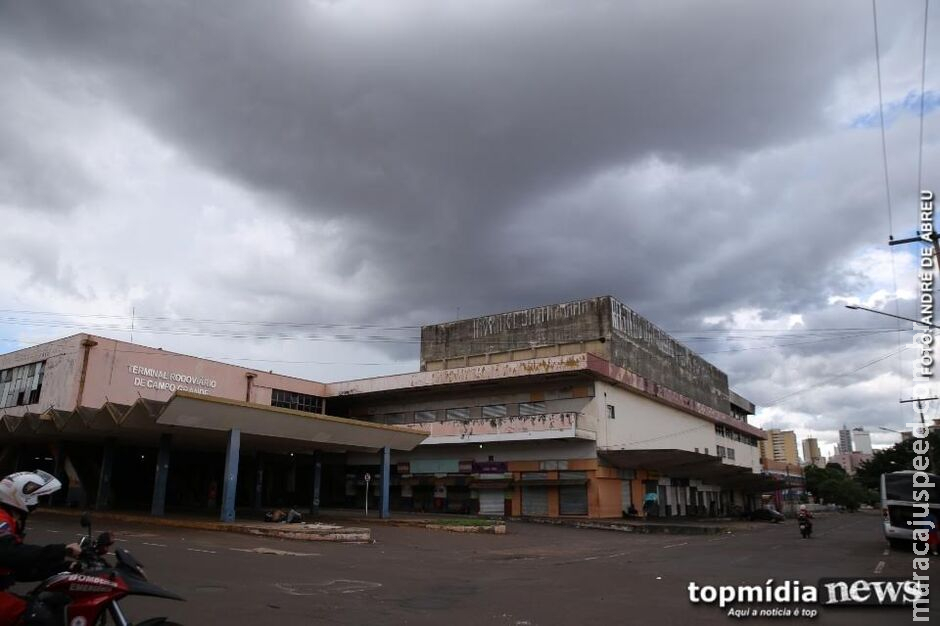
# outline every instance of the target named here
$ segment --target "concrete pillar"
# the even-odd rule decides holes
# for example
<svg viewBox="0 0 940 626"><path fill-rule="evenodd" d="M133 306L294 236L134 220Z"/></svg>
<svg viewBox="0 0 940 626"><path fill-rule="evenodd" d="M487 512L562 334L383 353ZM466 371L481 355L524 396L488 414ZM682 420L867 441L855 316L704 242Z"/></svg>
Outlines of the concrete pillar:
<svg viewBox="0 0 940 626"><path fill-rule="evenodd" d="M380 518L385 519L390 518L389 509L389 494L390 472L390 448L386 445L382 450L381 477L380 506Z"/></svg>
<svg viewBox="0 0 940 626"><path fill-rule="evenodd" d="M220 519L224 522L233 522L235 517L235 500L237 484L240 446L240 429L231 429L229 433L226 453L225 472L223 479L222 504Z"/></svg>
<svg viewBox="0 0 940 626"><path fill-rule="evenodd" d="M263 507L263 489L264 469L263 454L259 451L256 455L256 478L253 502L253 507L256 511L260 511Z"/></svg>
<svg viewBox="0 0 940 626"><path fill-rule="evenodd" d="M102 455L102 460L95 507L98 510L110 508L110 492L113 464L115 444L114 439L107 439L105 442Z"/></svg>
<svg viewBox="0 0 940 626"><path fill-rule="evenodd" d="M151 514L155 516L163 516L165 513L165 505L169 466L171 444L172 436L168 433L163 433L160 437L159 447L155 469L155 473L152 502Z"/></svg>
<svg viewBox="0 0 940 626"><path fill-rule="evenodd" d="M321 478L322 472L322 456L320 452L316 451L313 456L312 498L310 510L310 516L319 515Z"/></svg>

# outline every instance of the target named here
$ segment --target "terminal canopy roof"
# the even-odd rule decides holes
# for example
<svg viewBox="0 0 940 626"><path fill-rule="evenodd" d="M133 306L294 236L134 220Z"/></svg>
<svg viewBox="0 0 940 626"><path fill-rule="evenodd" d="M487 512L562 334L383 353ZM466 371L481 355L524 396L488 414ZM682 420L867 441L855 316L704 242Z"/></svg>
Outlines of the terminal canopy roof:
<svg viewBox="0 0 940 626"><path fill-rule="evenodd" d="M172 434L176 445L197 447L222 445L229 430L239 429L244 448L273 452L352 451L373 452L387 446L394 450L410 451L427 437L427 433L416 429L375 424L367 422L178 391L165 403L141 398L131 406L108 403L99 408L80 407L74 411L49 410L41 414L3 415L0 421L0 435L15 440L97 440L112 438L128 443L156 445L161 434Z"/></svg>

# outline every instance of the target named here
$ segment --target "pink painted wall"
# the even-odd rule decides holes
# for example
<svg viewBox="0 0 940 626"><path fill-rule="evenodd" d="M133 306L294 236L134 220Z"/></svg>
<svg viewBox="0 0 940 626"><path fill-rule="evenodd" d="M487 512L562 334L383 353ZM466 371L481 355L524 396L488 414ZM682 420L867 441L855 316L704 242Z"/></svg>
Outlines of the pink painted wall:
<svg viewBox="0 0 940 626"><path fill-rule="evenodd" d="M99 344L91 348L82 405L96 407L107 401L123 404L132 404L139 397L163 401L168 400L176 389L242 401L246 399L247 373L254 373L249 401L261 404L270 404L272 387L323 397L325 388L321 383L241 367L104 338L91 336Z"/></svg>
<svg viewBox="0 0 940 626"><path fill-rule="evenodd" d="M80 334L0 356L0 370L45 360L46 368L39 403L33 405L7 408L0 412L17 415L27 412L39 413L51 407L64 410L74 410L78 399L84 350L80 344L86 338L98 343L90 348L81 405L98 408L107 401L120 404L131 404L140 397L163 401L169 400L176 388L241 401L246 399L247 373L254 373L250 402L270 405L272 388L325 397L325 387L322 383L231 365L91 335Z"/></svg>

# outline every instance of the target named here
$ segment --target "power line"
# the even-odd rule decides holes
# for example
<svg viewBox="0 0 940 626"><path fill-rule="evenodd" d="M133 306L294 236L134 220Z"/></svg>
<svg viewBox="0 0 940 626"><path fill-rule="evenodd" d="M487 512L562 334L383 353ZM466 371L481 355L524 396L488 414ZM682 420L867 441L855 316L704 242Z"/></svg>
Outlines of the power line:
<svg viewBox="0 0 940 626"><path fill-rule="evenodd" d="M877 17L876 0L872 0L873 24L879 105L879 110L884 177L889 227L888 237L890 242L893 238L893 216L890 187L885 124L884 117L883 94L882 80L880 62L880 52ZM900 316L900 309L897 296L898 286L895 253L893 247L890 251L890 258L893 286L895 315ZM899 332L897 336L898 352L898 371L899 377L903 367L901 355L901 336ZM898 394L900 400L903 391L899 382ZM901 322L897 319L896 324L897 331L901 330Z"/></svg>
<svg viewBox="0 0 940 626"><path fill-rule="evenodd" d="M924 123L925 91L926 60L929 7L929 0L925 0L924 27L922 57L922 77L920 111L920 127L918 157L918 179L917 198L919 198L922 188L922 167L923 145Z"/></svg>
<svg viewBox="0 0 940 626"><path fill-rule="evenodd" d="M887 354L872 360L854 369L830 376L814 384L794 391L779 397L768 403L759 405L763 408L768 408L779 405L782 401L821 386L833 380L853 374L884 360L893 357L897 352L893 350ZM912 346L904 346L901 351L906 350Z"/></svg>
<svg viewBox="0 0 940 626"><path fill-rule="evenodd" d="M768 346L757 346L737 348L704 352L698 354L709 354L735 352L763 349L767 349L789 347L802 345L813 344L840 339L848 339L856 337L867 336L874 334L900 332L893 330L879 331L865 333L861 333L853 335L845 335L814 340L812 341L797 342L784 344L776 344Z"/></svg>
<svg viewBox="0 0 940 626"><path fill-rule="evenodd" d="M886 145L886 138L883 101L882 82L880 63L880 50L878 34L878 25L876 4L876 0L872 0L872 4L874 27L875 56L876 62L880 120L882 145L884 174L889 224L889 239L893 237L893 217L889 178L888 161Z"/></svg>
<svg viewBox="0 0 940 626"><path fill-rule="evenodd" d="M23 315L30 315L48 317L62 317L86 319L99 319L156 321L178 323L191 323L274 327L278 326L299 327L369 329L397 331L402 330L420 330L422 325L355 324L331 322L254 320L158 316L135 316L114 314L80 313L10 309L0 309L0 314ZM815 328L803 327L781 328L737 328L670 329L665 332L672 334L703 333L725 333L746 332L767 333L837 332L887 329L887 327L827 327ZM16 321L21 318L0 318L0 321ZM129 330L129 328L113 326L117 330Z"/></svg>
<svg viewBox="0 0 940 626"><path fill-rule="evenodd" d="M186 355L182 356L190 356L197 359L220 362L233 361L256 362L283 364L305 364L328 365L384 366L395 365L405 362L401 361L369 362L317 361L304 360L300 361L292 360L283 360L240 357L200 356ZM158 348L140 350L127 350L117 349L108 351L123 354L144 354L150 356L179 356L175 352ZM45 342L28 342L0 337L0 341L22 345L29 347L39 345ZM47 358L69 355L75 352L63 352L47 356Z"/></svg>
<svg viewBox="0 0 940 626"><path fill-rule="evenodd" d="M382 334L359 335L346 333L322 334L275 332L241 332L202 330L182 327L174 329L153 327L136 327L135 332L143 334L230 339L247 339L289 341L310 341L331 343L392 344L412 345L422 343L419 336L394 336ZM763 346L749 346L732 348L725 350L712 350L697 352L699 354L708 354L779 348L895 332L895 329L867 329L862 332L833 334L809 341L803 341ZM81 325L64 322L13 320L0 318L0 323L46 328L63 328L103 332L128 332L128 328L115 325ZM496 342L489 341L489 345L500 347L522 349L517 343L508 341ZM708 338L708 340L737 341L733 336L722 338ZM775 339L771 336L756 338L759 339ZM744 340L755 339L746 336Z"/></svg>
<svg viewBox="0 0 940 626"><path fill-rule="evenodd" d="M32 315L48 317L67 317L89 319L136 320L181 323L201 323L227 325L242 325L270 327L275 326L299 327L334 328L366 329L389 330L417 330L422 326L412 325L395 326L371 324L359 324L286 321L236 320L159 316L136 316L105 314L73 313L4 309L0 309L0 313L18 315Z"/></svg>

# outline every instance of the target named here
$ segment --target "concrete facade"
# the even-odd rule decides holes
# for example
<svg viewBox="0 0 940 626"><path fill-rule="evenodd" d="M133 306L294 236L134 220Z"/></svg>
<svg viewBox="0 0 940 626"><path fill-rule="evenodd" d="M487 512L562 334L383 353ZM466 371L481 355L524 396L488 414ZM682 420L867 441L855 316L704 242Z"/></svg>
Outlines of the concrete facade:
<svg viewBox="0 0 940 626"><path fill-rule="evenodd" d="M842 453L829 457L828 462L838 464L850 475L854 475L861 464L873 458L873 455L857 451L847 453Z"/></svg>
<svg viewBox="0 0 940 626"><path fill-rule="evenodd" d="M856 428L852 430L853 450L861 453L870 455L873 454L873 450L871 442L871 435L862 428Z"/></svg>
<svg viewBox="0 0 940 626"><path fill-rule="evenodd" d="M590 352L614 364L724 413L730 413L728 380L724 373L672 338L666 333L609 295L580 301L553 305L422 327L421 366L422 371L488 363L498 359L512 360L571 353Z"/></svg>
<svg viewBox="0 0 940 626"><path fill-rule="evenodd" d="M806 465L814 465L822 467L825 463L824 457L822 455L816 438L807 438L802 441L803 455L803 460Z"/></svg>
<svg viewBox="0 0 940 626"><path fill-rule="evenodd" d="M777 429L767 429L767 438L760 444L762 457L770 460L797 465L800 461L798 453L796 436L794 431L784 431Z"/></svg>
<svg viewBox="0 0 940 626"><path fill-rule="evenodd" d="M851 432L845 424L839 432L838 454L849 454L854 450Z"/></svg>
<svg viewBox="0 0 940 626"><path fill-rule="evenodd" d="M56 443L66 433L81 440L87 432L147 422L158 409L167 426L191 427L228 424L224 439L206 437L202 443L239 448L232 432L249 433L241 445L257 472L256 506L272 488L266 467L278 466L291 495L299 475L322 465L307 454L331 453L322 463L324 502L352 505L388 490L392 508L493 514L606 517L634 514L659 516L727 514L750 506L766 482L762 477L759 445L766 433L746 422L755 405L728 389L727 376L610 297L423 328L421 372L325 384L217 362L83 333L0 357L0 371L38 372L25 382L10 381L17 403L0 409L0 446L10 442L4 433L29 434L33 441ZM361 437L362 446L328 445L333 417L392 427L385 435L393 440L395 430L423 436L417 448L391 445L387 476L376 463L382 431ZM319 448L287 440L264 458L252 452L272 437L251 424L271 406L318 414L321 426L290 422L271 413L271 422L285 421L280 429L302 438L304 433L318 433ZM147 440L142 432L127 429L113 433L135 433L134 445L158 446L161 459L168 456L168 438ZM229 515L238 501L225 483ZM79 416L61 429L65 411ZM19 387L40 384L42 389L17 391ZM375 477L366 493L365 473Z"/></svg>

